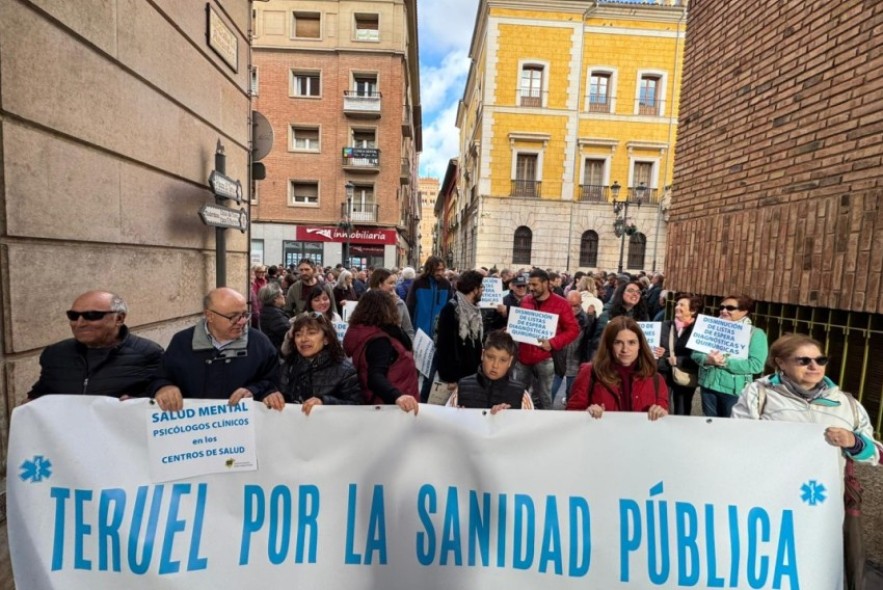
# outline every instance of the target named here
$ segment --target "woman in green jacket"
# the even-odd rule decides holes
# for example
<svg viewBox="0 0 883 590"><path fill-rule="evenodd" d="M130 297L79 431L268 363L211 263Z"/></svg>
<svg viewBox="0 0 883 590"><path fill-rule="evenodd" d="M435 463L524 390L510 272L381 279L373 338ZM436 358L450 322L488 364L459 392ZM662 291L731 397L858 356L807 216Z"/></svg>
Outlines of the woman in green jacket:
<svg viewBox="0 0 883 590"><path fill-rule="evenodd" d="M731 357L719 351L713 351L707 354L698 352L692 353L692 358L700 367L698 380L700 386L703 414L709 417L730 417L732 409L745 386L754 381L754 375L762 373L768 353L768 343L766 334L758 328L752 327L748 353L748 357L744 359ZM727 296L720 304L720 319L751 325L751 321L748 315L753 309L754 301L746 295Z"/></svg>

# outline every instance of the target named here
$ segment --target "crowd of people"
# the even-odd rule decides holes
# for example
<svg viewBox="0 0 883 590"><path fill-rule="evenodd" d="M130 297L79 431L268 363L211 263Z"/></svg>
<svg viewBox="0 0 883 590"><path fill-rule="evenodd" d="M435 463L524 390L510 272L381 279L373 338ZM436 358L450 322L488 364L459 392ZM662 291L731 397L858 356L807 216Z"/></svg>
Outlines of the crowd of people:
<svg viewBox="0 0 883 590"><path fill-rule="evenodd" d="M822 344L806 336L788 333L768 347L766 332L750 324L754 301L738 293L721 299L718 318L746 325L750 333L747 357L692 350L688 344L704 302L697 294L666 292L662 274L576 273L572 276L543 269L479 269L456 273L439 258L431 256L420 270L320 268L307 258L290 268L255 266L248 294L221 287L206 294L197 324L174 335L167 349L131 333L124 323L129 309L118 294L92 290L75 299L67 315L73 338L47 347L40 356L41 375L27 396L74 393L127 398L149 396L165 411L181 410L187 398L227 399L233 405L247 396L277 411L296 403L308 416L317 405L394 405L416 415L422 403L500 411L521 409L586 411L594 420L614 411L641 412L654 421L670 414L691 416L695 391L700 391L702 414L709 417L817 423L824 426L825 441L840 449L847 490L847 508L861 500L853 463L878 464L882 451L865 408L824 374L828 360ZM555 334L532 343L516 342L506 328L514 307L557 315ZM420 331L436 346L428 374L419 374L413 344ZM505 293L501 304L480 307L486 277L499 278ZM651 346L638 322L662 321L658 345ZM846 568L851 580L861 579L857 560ZM346 336L337 337L342 323Z"/></svg>

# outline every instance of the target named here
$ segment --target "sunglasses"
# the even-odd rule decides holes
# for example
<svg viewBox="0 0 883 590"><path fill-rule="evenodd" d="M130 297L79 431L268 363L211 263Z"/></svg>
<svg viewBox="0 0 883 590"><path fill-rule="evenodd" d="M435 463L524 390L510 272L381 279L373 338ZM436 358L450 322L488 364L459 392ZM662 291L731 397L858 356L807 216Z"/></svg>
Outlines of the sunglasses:
<svg viewBox="0 0 883 590"><path fill-rule="evenodd" d="M739 306L729 305L721 305L719 308L720 312L725 310L731 312L739 310Z"/></svg>
<svg viewBox="0 0 883 590"><path fill-rule="evenodd" d="M816 365L820 366L824 366L828 363L829 359L828 357L823 355L824 356L812 357L796 357L793 359L798 365L803 366L807 366L811 364L809 363L815 362Z"/></svg>
<svg viewBox="0 0 883 590"><path fill-rule="evenodd" d="M118 313L114 311L79 311L69 310L65 312L68 319L72 322L76 321L81 317L87 321L97 321L103 319L107 314Z"/></svg>
<svg viewBox="0 0 883 590"><path fill-rule="evenodd" d="M314 311L304 311L293 318L292 322L300 319L311 318L318 320L327 320L327 318L322 312Z"/></svg>

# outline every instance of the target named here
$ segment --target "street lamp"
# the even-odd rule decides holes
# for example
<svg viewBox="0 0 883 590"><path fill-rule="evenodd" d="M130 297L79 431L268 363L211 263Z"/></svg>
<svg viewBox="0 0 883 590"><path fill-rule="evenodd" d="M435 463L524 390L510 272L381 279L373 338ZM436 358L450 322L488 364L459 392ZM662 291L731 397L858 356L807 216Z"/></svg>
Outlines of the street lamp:
<svg viewBox="0 0 883 590"><path fill-rule="evenodd" d="M613 211L616 218L613 224L615 235L620 238L621 243L618 267L618 273L623 273L624 243L624 239L626 235L632 235L637 230L633 223L629 225L628 211L629 205L628 197L621 201L617 198L620 191L621 187L616 180L610 188L613 199ZM636 204L640 208L647 189L646 184L642 182L635 189Z"/></svg>
<svg viewBox="0 0 883 590"><path fill-rule="evenodd" d="M354 185L348 181L345 186L346 194L346 200L342 214L341 220L338 224L338 229L346 234L346 240L345 251L342 257L342 262L345 268L350 268L352 264L347 264L347 258L351 259L351 236L353 229L352 219L351 217L353 196L354 192Z"/></svg>

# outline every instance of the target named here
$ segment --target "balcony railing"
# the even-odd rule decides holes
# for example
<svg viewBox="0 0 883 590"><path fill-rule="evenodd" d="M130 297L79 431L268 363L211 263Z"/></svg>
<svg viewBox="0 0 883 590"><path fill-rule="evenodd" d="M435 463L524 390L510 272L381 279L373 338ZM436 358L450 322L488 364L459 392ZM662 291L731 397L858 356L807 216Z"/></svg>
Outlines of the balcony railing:
<svg viewBox="0 0 883 590"><path fill-rule="evenodd" d="M381 113L381 92L368 92L362 91L348 90L344 92L344 113L348 115L375 118L380 117Z"/></svg>
<svg viewBox="0 0 883 590"><path fill-rule="evenodd" d="M637 102L638 112L639 115L652 116L660 116L662 108L662 101L660 100L639 99Z"/></svg>
<svg viewBox="0 0 883 590"><path fill-rule="evenodd" d="M543 106L543 94L545 93L537 90L520 90L519 95L518 104L523 107L533 107L538 108Z"/></svg>
<svg viewBox="0 0 883 590"><path fill-rule="evenodd" d="M541 194L541 181L514 179L511 182L511 188L510 195L514 197L518 197L539 198Z"/></svg>
<svg viewBox="0 0 883 590"><path fill-rule="evenodd" d="M411 175L411 161L407 158L401 158L400 179L400 184L406 185L410 183Z"/></svg>
<svg viewBox="0 0 883 590"><path fill-rule="evenodd" d="M377 222L379 218L379 205L372 203L355 203L341 203L341 219L349 219L352 223L367 222Z"/></svg>
<svg viewBox="0 0 883 590"><path fill-rule="evenodd" d="M659 191L655 188L644 188L641 200L642 204L655 203L659 203ZM637 187L628 187L626 198L629 203L637 203L638 199L638 191ZM623 200L623 196L621 192L618 200Z"/></svg>
<svg viewBox="0 0 883 590"><path fill-rule="evenodd" d="M588 111L592 113L610 113L611 109L611 102L610 97L593 97L589 99L589 106Z"/></svg>
<svg viewBox="0 0 883 590"><path fill-rule="evenodd" d="M375 171L379 170L380 164L380 150L375 148L353 148L349 147L342 150L342 163L344 168L352 170L360 170Z"/></svg>
<svg viewBox="0 0 883 590"><path fill-rule="evenodd" d="M609 187L602 185L580 185L580 189L579 200L585 202L604 202L608 200L607 196L609 193Z"/></svg>

